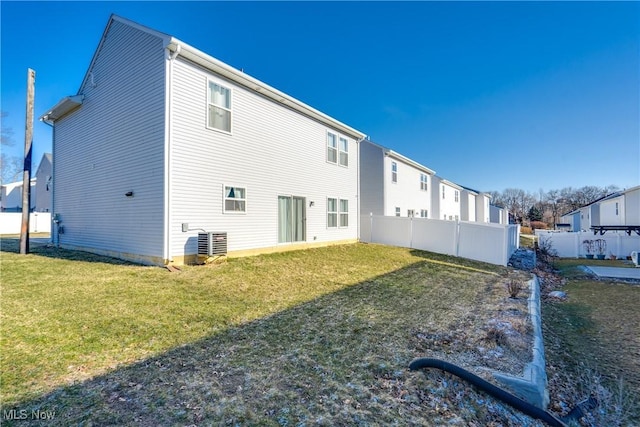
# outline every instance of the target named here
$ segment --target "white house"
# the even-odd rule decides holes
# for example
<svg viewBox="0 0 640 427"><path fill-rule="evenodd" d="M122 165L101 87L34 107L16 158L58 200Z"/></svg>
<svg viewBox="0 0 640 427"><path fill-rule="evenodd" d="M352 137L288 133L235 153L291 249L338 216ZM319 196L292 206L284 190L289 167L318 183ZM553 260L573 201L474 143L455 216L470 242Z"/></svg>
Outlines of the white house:
<svg viewBox="0 0 640 427"><path fill-rule="evenodd" d="M8 183L1 186L0 191L0 210L4 212L22 212L23 185L23 181L15 181L17 182ZM34 199L36 184L36 178L31 178L30 183L30 203L33 208L34 205Z"/></svg>
<svg viewBox="0 0 640 427"><path fill-rule="evenodd" d="M479 193L477 197L476 204L476 222L482 222L487 223L491 222L490 216L491 214L490 204L491 200L491 195L487 193ZM508 219L505 223L508 223Z"/></svg>
<svg viewBox="0 0 640 427"><path fill-rule="evenodd" d="M52 194L53 187L52 182L52 153L44 153L41 160L35 175L36 182L35 189L35 193L33 196L33 203L32 207L35 212L51 212Z"/></svg>
<svg viewBox="0 0 640 427"><path fill-rule="evenodd" d="M597 221L592 221L592 225L611 226L624 226L629 225L636 226L640 225L640 185L629 189L617 192L602 199L598 202L599 208Z"/></svg>
<svg viewBox="0 0 640 427"><path fill-rule="evenodd" d="M111 16L89 67L76 95L65 97L40 119L54 126L53 213L60 222L52 240L64 247L75 248L149 264L183 263L196 259L199 231L226 233L229 256L358 241L358 146L365 134L169 35L148 28L118 16Z"/></svg>
<svg viewBox="0 0 640 427"><path fill-rule="evenodd" d="M360 207L363 214L410 217L435 218L431 202L431 194L433 186L432 179L435 175L434 171L394 151L367 140L360 142Z"/></svg>
<svg viewBox="0 0 640 427"><path fill-rule="evenodd" d="M500 224L508 224L508 216L506 211L503 207L491 204L490 205L490 222Z"/></svg>
<svg viewBox="0 0 640 427"><path fill-rule="evenodd" d="M461 193L464 188L452 182L437 176L434 176L434 190L432 194L432 200L434 207L434 211L438 213L436 219L451 220L460 220L461 216ZM437 204L437 210L435 207Z"/></svg>
<svg viewBox="0 0 640 427"><path fill-rule="evenodd" d="M476 201L480 193L480 192L467 187L462 186L460 205L461 220L466 221L476 221L476 216L477 212L476 205Z"/></svg>
<svg viewBox="0 0 640 427"><path fill-rule="evenodd" d="M640 186L636 186L622 191L616 192L598 199L589 204L567 213L561 216L561 222L569 224L570 231L588 231L592 226L617 227L640 226Z"/></svg>

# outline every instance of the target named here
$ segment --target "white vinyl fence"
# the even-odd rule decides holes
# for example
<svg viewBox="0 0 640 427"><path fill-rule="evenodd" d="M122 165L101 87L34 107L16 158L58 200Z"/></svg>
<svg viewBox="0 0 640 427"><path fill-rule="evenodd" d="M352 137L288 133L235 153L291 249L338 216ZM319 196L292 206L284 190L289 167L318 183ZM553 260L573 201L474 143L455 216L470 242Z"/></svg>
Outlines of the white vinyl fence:
<svg viewBox="0 0 640 427"><path fill-rule="evenodd" d="M22 212L0 212L0 234L20 234L21 230L22 216ZM29 227L29 231L35 233L35 232L44 233L51 232L51 213L47 212L30 212Z"/></svg>
<svg viewBox="0 0 640 427"><path fill-rule="evenodd" d="M604 235L595 234L591 231L569 232L563 232L540 230L536 230L535 232L539 245L550 244L552 249L557 251L559 257L570 258L576 258L583 257L587 254L582 243L585 240L591 240L602 239L606 241L606 249L605 254L607 259L612 255L622 258L629 256L632 251L640 251L640 236L634 233L630 236L622 231L606 231Z"/></svg>
<svg viewBox="0 0 640 427"><path fill-rule="evenodd" d="M383 216L361 215L360 240L365 242L378 243L423 250L444 254L462 257L494 264L506 266L510 257L519 246L519 226L457 221L450 221L433 219Z"/></svg>

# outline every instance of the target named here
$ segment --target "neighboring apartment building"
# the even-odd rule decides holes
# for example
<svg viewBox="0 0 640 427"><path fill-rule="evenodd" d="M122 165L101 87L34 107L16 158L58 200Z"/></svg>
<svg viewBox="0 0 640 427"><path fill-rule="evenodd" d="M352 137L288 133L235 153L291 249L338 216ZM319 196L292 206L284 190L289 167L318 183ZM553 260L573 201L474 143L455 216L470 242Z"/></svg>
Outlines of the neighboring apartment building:
<svg viewBox="0 0 640 427"><path fill-rule="evenodd" d="M237 255L358 241L358 145L365 135L335 119L173 37L114 15L110 18L78 93L64 98L40 119L55 127L53 146L53 211L64 234L54 230L53 240L65 247L85 250L149 264L194 262L198 250L198 233L202 231L226 233L228 254Z"/></svg>
<svg viewBox="0 0 640 427"><path fill-rule="evenodd" d="M461 220L461 194L463 187L436 175L433 180L434 184L434 190L432 193L432 203L434 211L438 214L433 218L445 220Z"/></svg>
<svg viewBox="0 0 640 427"><path fill-rule="evenodd" d="M434 213L431 203L431 196L434 186L432 180L435 175L434 171L394 151L364 139L360 144L360 208L362 214L369 214L391 216L433 218Z"/></svg>

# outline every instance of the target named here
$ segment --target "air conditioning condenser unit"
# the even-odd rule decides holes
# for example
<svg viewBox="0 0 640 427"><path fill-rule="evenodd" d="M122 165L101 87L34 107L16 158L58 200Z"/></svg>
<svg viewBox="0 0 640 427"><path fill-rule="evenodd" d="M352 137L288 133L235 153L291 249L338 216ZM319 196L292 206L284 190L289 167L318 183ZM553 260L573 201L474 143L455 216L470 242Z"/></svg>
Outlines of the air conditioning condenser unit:
<svg viewBox="0 0 640 427"><path fill-rule="evenodd" d="M207 232L198 234L198 255L215 256L227 255L227 232Z"/></svg>

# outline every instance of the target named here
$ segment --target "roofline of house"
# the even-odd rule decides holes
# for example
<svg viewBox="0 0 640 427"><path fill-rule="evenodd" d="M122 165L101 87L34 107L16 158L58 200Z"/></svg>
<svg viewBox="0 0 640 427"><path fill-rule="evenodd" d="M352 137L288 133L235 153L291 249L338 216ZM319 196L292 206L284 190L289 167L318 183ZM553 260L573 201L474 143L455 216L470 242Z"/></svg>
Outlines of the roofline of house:
<svg viewBox="0 0 640 427"><path fill-rule="evenodd" d="M351 127L282 92L263 82L205 53L196 48L173 37L172 36L167 47L172 54L180 56L236 83L254 92L264 96L274 101L279 104L292 109L304 115L314 119L347 135L354 137L359 140L365 139L366 134Z"/></svg>
<svg viewBox="0 0 640 427"><path fill-rule="evenodd" d="M407 157L397 152L387 148L382 147L385 155L394 158L412 166L427 173L427 174L434 175L437 173L435 171Z"/></svg>
<svg viewBox="0 0 640 427"><path fill-rule="evenodd" d="M163 41L163 45L171 54L172 59L177 55L181 56L254 92L262 95L284 106L292 109L306 116L316 120L346 135L353 137L359 141L365 138L366 134L351 127L280 91L268 85L176 38L119 16L112 14L105 29L89 66L78 91L78 95L65 97L39 119L51 125L57 120L81 105L83 96L81 93L83 88L92 77L91 71L107 33L113 22L120 22L157 37Z"/></svg>
<svg viewBox="0 0 640 427"><path fill-rule="evenodd" d="M443 183L455 188L455 189L459 190L463 190L465 188L451 181L445 179L441 179L441 183Z"/></svg>

